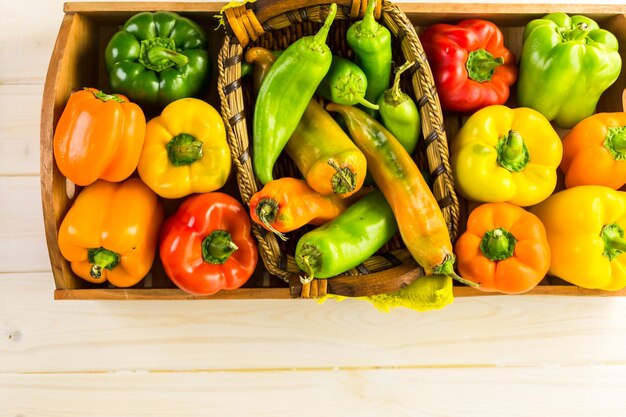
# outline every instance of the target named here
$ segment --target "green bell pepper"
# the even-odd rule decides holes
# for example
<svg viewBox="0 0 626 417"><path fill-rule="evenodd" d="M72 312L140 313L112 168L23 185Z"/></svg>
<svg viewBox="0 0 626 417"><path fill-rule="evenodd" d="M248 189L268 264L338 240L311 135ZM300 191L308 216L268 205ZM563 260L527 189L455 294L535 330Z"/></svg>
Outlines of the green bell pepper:
<svg viewBox="0 0 626 417"><path fill-rule="evenodd" d="M146 106L164 106L179 99L198 95L207 84L209 73L208 43L206 35L202 28L191 20L172 12L142 12L133 16L126 22L121 31L117 32L110 40L105 51L105 62L112 90L127 96L133 101Z"/></svg>
<svg viewBox="0 0 626 417"><path fill-rule="evenodd" d="M615 36L609 32L600 28L594 20L583 16L569 16L563 13L553 13L532 21L525 28L523 39L518 86L518 101L520 106L534 108L561 128L570 128L583 119L593 114L601 94L617 80L621 70L621 60L618 50L618 42Z"/></svg>

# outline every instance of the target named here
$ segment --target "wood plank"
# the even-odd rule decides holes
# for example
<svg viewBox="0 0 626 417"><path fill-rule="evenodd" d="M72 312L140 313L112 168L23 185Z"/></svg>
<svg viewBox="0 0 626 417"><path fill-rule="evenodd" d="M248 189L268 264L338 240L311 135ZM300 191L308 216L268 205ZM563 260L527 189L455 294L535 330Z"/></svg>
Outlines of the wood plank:
<svg viewBox="0 0 626 417"><path fill-rule="evenodd" d="M39 121L43 89L43 85L22 85L0 84L0 123L3 127L0 131L0 175L39 175L40 162L39 157Z"/></svg>
<svg viewBox="0 0 626 417"><path fill-rule="evenodd" d="M497 296L457 298L453 304L441 310L425 313L404 309L381 313L367 302L356 300L317 302L313 300L209 300L187 301L54 301L52 296L54 287L51 273L23 273L19 274L0 274L0 372L91 372L129 370L249 370L307 368L326 369L337 367L403 367L426 366L453 367L476 366L565 366L596 364L626 364L626 297Z"/></svg>
<svg viewBox="0 0 626 417"><path fill-rule="evenodd" d="M134 373L23 375L0 374L0 415L29 417L188 416L281 416L318 417L322 415L338 416L499 417L580 417L585 416L622 417L626 406L626 367L585 366L566 368L551 367L537 368L390 369L315 371L223 372L171 373Z"/></svg>

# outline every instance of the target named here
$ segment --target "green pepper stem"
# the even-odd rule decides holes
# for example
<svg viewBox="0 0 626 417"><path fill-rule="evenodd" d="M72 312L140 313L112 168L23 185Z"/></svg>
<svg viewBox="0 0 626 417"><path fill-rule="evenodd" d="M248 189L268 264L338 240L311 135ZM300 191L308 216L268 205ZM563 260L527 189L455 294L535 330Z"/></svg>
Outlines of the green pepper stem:
<svg viewBox="0 0 626 417"><path fill-rule="evenodd" d="M586 39L590 31L589 25L585 22L581 22L576 25L576 27L563 33L563 39L570 41L581 41Z"/></svg>
<svg viewBox="0 0 626 417"><path fill-rule="evenodd" d="M154 46L148 50L147 56L149 61L154 64L157 65L164 60L168 60L172 61L175 65L180 66L187 65L189 61L188 57L174 50L169 49L159 46Z"/></svg>
<svg viewBox="0 0 626 417"><path fill-rule="evenodd" d="M497 156L497 160L499 164L508 170L514 172L519 172L523 170L530 160L529 152L520 133L511 129L507 135L500 139L496 146Z"/></svg>
<svg viewBox="0 0 626 417"><path fill-rule="evenodd" d="M376 104L370 102L363 97L357 95L356 98L357 98L357 102L367 108L374 110L378 110L379 108L380 107Z"/></svg>
<svg viewBox="0 0 626 417"><path fill-rule="evenodd" d="M433 273L437 275L443 275L448 276L457 281L461 283L469 286L475 288L479 288L481 284L467 280L458 275L454 270L454 266L455 258L453 254L448 254L442 263L438 265L433 268Z"/></svg>
<svg viewBox="0 0 626 417"><path fill-rule="evenodd" d="M115 252L106 249L102 247L98 248L93 248L88 250L88 262L92 264L90 272L91 277L96 278L101 278L103 269L107 269L110 270L114 268L119 264L120 260L120 256Z"/></svg>
<svg viewBox="0 0 626 417"><path fill-rule="evenodd" d="M231 234L223 230L215 230L203 239L202 244L202 255L205 262L212 264L224 264L238 248L236 244L232 240Z"/></svg>
<svg viewBox="0 0 626 417"><path fill-rule="evenodd" d="M604 226L601 232L601 237L604 243L604 250L603 255L607 256L611 261L624 252L626 252L626 239L624 239L624 229L616 223L612 223Z"/></svg>
<svg viewBox="0 0 626 417"><path fill-rule="evenodd" d="M311 282L314 278L314 271L311 265L310 266L309 257L304 255L301 259L301 260L304 265L305 273L305 277L300 276L300 280L302 284L307 284Z"/></svg>
<svg viewBox="0 0 626 417"><path fill-rule="evenodd" d="M360 25L360 35L365 35L373 37L378 29L379 25L374 16L374 11L377 0L369 0L365 13Z"/></svg>
<svg viewBox="0 0 626 417"><path fill-rule="evenodd" d="M356 174L352 170L347 167L343 168L340 167L335 160L331 158L327 162L336 172L331 179L333 192L337 194L343 194L354 191L356 187Z"/></svg>
<svg viewBox="0 0 626 417"><path fill-rule="evenodd" d="M626 160L626 126L621 126L619 127L613 127L609 128L607 134L605 138L604 145L615 160Z"/></svg>
<svg viewBox="0 0 626 417"><path fill-rule="evenodd" d="M115 101L119 103L124 103L125 101L116 94L107 94L105 93L101 90L94 92L93 91L93 95L100 100L104 102L111 101ZM87 88L84 89L88 90Z"/></svg>
<svg viewBox="0 0 626 417"><path fill-rule="evenodd" d="M334 3L332 3L329 9L329 13L325 20L325 21L321 29L314 35L313 40L313 45L321 45L326 43L327 37L331 26L334 19L336 15L337 9L337 5Z"/></svg>
<svg viewBox="0 0 626 417"><path fill-rule="evenodd" d="M510 232L503 228L499 228L487 232L484 234L480 244L481 253L491 261L499 261L507 259L513 256L515 247L517 240Z"/></svg>
<svg viewBox="0 0 626 417"><path fill-rule="evenodd" d="M278 236L282 241L287 241L288 239L285 235L274 228L271 223L275 221L278 214L280 208L278 203L276 200L269 198L264 198L260 200L257 206L256 211L257 216L266 227L269 230Z"/></svg>
<svg viewBox="0 0 626 417"><path fill-rule="evenodd" d="M172 166L178 167L179 166L189 165L203 157L203 142L191 135L186 133L180 133L169 141L166 145L169 160Z"/></svg>
<svg viewBox="0 0 626 417"><path fill-rule="evenodd" d="M408 95L403 92L400 87L401 75L407 70L413 66L415 62L413 61L407 61L401 66L397 69L395 74L393 83L391 88L385 91L383 98L386 103L396 107L408 99Z"/></svg>
<svg viewBox="0 0 626 417"><path fill-rule="evenodd" d="M495 57L490 53L484 49L478 49L469 53L466 63L466 68L470 79L481 83L491 81L497 67L505 62L503 57Z"/></svg>

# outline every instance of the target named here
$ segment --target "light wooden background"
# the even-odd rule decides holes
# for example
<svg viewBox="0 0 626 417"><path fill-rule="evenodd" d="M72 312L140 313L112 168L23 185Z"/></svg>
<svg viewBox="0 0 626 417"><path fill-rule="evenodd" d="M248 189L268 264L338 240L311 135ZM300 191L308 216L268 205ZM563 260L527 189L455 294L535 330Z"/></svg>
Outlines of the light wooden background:
<svg viewBox="0 0 626 417"><path fill-rule="evenodd" d="M43 232L39 183L39 112L45 72L62 16L61 0L1 0L0 17L0 417L73 416L316 416L542 417L555 416L621 417L626 415L626 298L523 296L463 298L441 311L419 314L405 309L382 314L366 303L354 301L318 303L308 300L123 302L53 301L53 284Z"/></svg>

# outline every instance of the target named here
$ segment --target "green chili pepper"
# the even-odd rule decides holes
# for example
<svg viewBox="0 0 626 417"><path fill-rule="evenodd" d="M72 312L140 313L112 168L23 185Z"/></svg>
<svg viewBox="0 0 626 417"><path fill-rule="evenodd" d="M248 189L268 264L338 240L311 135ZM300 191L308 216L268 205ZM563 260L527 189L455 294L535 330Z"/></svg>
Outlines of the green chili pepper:
<svg viewBox="0 0 626 417"><path fill-rule="evenodd" d="M332 59L332 54L326 42L330 27L336 15L337 6L333 3L323 26L316 35L303 37L292 44L281 54L268 72L259 91L253 117L253 166L256 176L264 185L273 179L272 172L275 163L284 147L296 128L307 106L321 81L329 70Z"/></svg>
<svg viewBox="0 0 626 417"><path fill-rule="evenodd" d="M128 96L131 100L145 106L164 106L178 99L199 95L208 82L209 69L208 44L206 35L201 27L189 19L172 12L142 12L134 15L126 22L122 30L116 33L110 40L105 51L105 62L111 85L115 91Z"/></svg>
<svg viewBox="0 0 626 417"><path fill-rule="evenodd" d="M382 94L378 100L379 110L383 124L399 141L410 155L415 149L419 135L421 131L420 117L419 112L415 103L409 96L400 89L401 74L413 65L415 62L407 62L396 71L393 86Z"/></svg>
<svg viewBox="0 0 626 417"><path fill-rule="evenodd" d="M374 110L378 110L378 105L371 103L364 98L368 83L365 74L358 65L349 60L339 56L333 55L330 69L318 87L316 93L321 96L329 100L338 104L352 105L359 104Z"/></svg>
<svg viewBox="0 0 626 417"><path fill-rule="evenodd" d="M355 22L347 31L347 42L354 52L356 57L356 62L366 75L368 83L365 99L371 102L376 102L380 96L389 86L391 74L392 56L391 34L388 29L376 22L373 14L376 0L369 0L369 2L363 20Z"/></svg>
<svg viewBox="0 0 626 417"><path fill-rule="evenodd" d="M295 255L296 263L306 274L306 281L315 278L327 278L335 276L357 266L370 257L394 236L398 228L393 212L382 193L378 190L374 190L350 206L347 210L331 221L318 228L311 231L302 236L297 244Z"/></svg>

